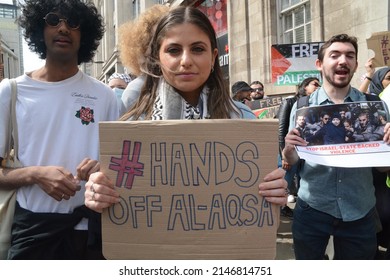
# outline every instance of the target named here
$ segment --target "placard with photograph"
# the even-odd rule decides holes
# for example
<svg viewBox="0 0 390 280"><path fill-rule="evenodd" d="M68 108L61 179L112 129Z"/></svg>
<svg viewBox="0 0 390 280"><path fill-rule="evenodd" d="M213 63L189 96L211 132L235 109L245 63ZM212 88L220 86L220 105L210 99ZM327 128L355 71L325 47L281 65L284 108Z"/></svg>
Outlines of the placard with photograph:
<svg viewBox="0 0 390 280"><path fill-rule="evenodd" d="M382 101L367 101L365 102L354 102L341 104L331 105L314 106L298 109L296 115L296 128L300 131L301 137L308 142L308 146L297 146L296 148L301 159L329 166L344 167L383 166L389 166L390 146L383 142L384 128L389 116L386 107Z"/></svg>

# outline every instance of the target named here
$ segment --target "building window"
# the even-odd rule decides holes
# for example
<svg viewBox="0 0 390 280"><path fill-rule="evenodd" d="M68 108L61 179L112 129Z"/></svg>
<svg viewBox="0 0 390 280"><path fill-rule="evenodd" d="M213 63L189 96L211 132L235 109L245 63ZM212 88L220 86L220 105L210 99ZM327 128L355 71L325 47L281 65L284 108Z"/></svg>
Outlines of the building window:
<svg viewBox="0 0 390 280"><path fill-rule="evenodd" d="M311 21L310 2L306 0L281 0L281 22L283 43L287 44L296 43L311 42Z"/></svg>
<svg viewBox="0 0 390 280"><path fill-rule="evenodd" d="M133 3L133 7L132 12L133 10L132 19L136 19L139 15L141 12L140 1L138 0L133 0L132 3Z"/></svg>
<svg viewBox="0 0 390 280"><path fill-rule="evenodd" d="M12 19L16 18L16 11L14 7L9 5L3 5L5 6L0 6L0 18L7 18Z"/></svg>

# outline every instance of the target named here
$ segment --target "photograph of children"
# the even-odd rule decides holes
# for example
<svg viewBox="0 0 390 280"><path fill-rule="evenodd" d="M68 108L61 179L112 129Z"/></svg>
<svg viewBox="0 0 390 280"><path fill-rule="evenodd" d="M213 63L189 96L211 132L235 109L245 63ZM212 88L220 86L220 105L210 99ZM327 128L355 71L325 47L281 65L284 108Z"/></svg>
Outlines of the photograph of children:
<svg viewBox="0 0 390 280"><path fill-rule="evenodd" d="M356 102L332 105L317 106L308 108L302 108L297 111L296 118L296 127L301 133L301 137L309 143L308 146L327 145L362 142L379 141L383 139L384 131L384 127L387 121L387 113L382 101L371 101L369 102Z"/></svg>

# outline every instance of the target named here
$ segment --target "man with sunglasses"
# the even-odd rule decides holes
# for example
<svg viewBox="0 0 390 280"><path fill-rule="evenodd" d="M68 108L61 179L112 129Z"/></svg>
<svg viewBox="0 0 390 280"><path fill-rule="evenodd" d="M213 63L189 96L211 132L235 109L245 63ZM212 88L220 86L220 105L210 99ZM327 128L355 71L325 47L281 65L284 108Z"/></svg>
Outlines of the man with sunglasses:
<svg viewBox="0 0 390 280"><path fill-rule="evenodd" d="M105 84L90 77L79 70L79 64L91 61L95 53L104 32L103 19L91 2L76 0L26 0L19 21L30 49L34 51L45 61L45 66L16 78L17 89L16 115L19 137L19 159L24 167L16 169L0 168L0 188L17 188L17 198L12 231L11 247L8 252L8 259L102 259L99 235L94 235L92 229L101 227L93 222L100 220L84 207L84 185L90 174L99 170L98 125L100 121L116 120L118 116L117 101L110 88ZM11 88L8 80L3 80L0 85L0 161L6 153L5 149L9 131Z"/></svg>
<svg viewBox="0 0 390 280"><path fill-rule="evenodd" d="M326 111L321 111L319 117L319 121L311 124L312 123L308 123L307 126L308 130L309 130L311 135L314 135L324 127L330 120L330 114ZM313 139L312 141L312 145L323 145L323 143L322 139Z"/></svg>
<svg viewBox="0 0 390 280"><path fill-rule="evenodd" d="M255 81L251 83L250 86L252 88L251 97L252 101L255 100L257 100L267 98L267 96L265 96L264 89L264 84L259 81Z"/></svg>

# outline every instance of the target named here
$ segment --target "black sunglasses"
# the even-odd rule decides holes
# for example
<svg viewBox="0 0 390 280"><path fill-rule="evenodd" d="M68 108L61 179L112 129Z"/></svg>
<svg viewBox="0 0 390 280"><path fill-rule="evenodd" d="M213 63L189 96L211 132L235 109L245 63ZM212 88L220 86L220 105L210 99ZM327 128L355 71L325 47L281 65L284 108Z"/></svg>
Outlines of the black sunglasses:
<svg viewBox="0 0 390 280"><path fill-rule="evenodd" d="M262 88L256 88L252 90L255 92L262 92L265 90Z"/></svg>
<svg viewBox="0 0 390 280"><path fill-rule="evenodd" d="M48 13L43 19L45 20L46 24L52 27L58 27L61 21L64 21L70 29L78 29L80 26L80 22L78 19L72 18L60 18L60 16L54 13Z"/></svg>
<svg viewBox="0 0 390 280"><path fill-rule="evenodd" d="M318 83L316 82L311 84L315 86L315 87L319 87L322 86Z"/></svg>

